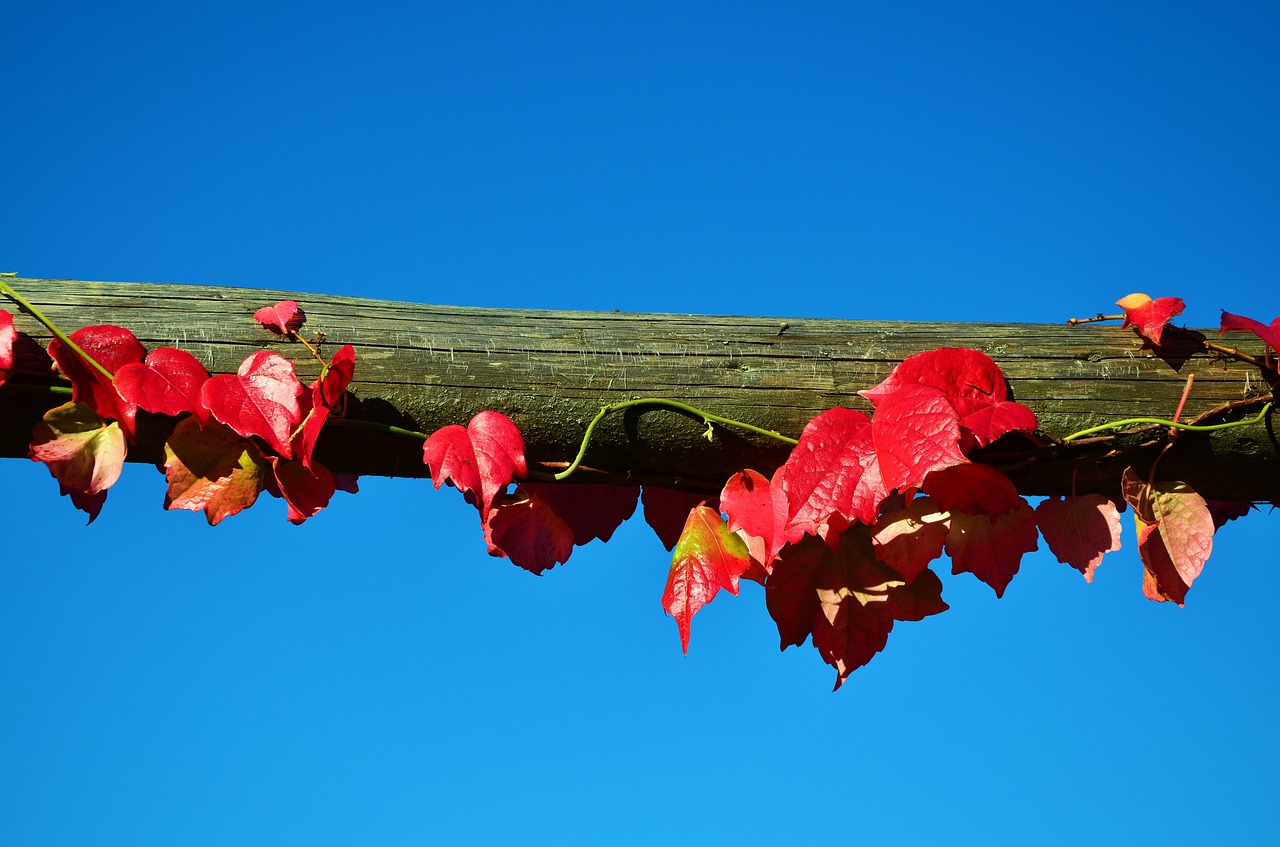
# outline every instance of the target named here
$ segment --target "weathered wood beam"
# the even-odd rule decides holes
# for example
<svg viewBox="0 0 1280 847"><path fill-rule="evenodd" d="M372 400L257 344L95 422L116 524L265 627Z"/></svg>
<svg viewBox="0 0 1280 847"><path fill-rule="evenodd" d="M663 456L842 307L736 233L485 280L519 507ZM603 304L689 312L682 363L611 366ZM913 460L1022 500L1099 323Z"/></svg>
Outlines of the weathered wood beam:
<svg viewBox="0 0 1280 847"><path fill-rule="evenodd" d="M810 418L833 405L870 408L855 392L874 385L908 354L943 346L975 347L994 357L1008 377L1016 398L1038 414L1044 434L1054 437L1125 417L1172 415L1189 374L1196 377L1183 420L1230 402L1270 393L1256 368L1199 354L1173 364L1155 356L1133 332L1110 325L1023 325L842 321L825 319L511 310L433 306L257 289L14 278L12 285L68 333L85 325L111 323L129 327L148 348L172 344L192 352L214 372L233 372L249 352L270 347L294 361L303 380L313 379L319 369L300 344L277 338L251 320L252 311L281 299L298 299L308 315L304 333L324 332L327 351L350 342L358 351L352 415L426 432L450 423L464 423L479 409L500 409L523 429L531 462L564 463L575 453L585 425L603 405L635 398L666 397L796 437ZM700 423L669 411L648 410L612 416L599 427L585 462L605 479L625 479L714 489L732 472L745 466L767 471L784 459L788 448L763 438L719 428L709 443ZM1186 480L1209 498L1280 500L1280 454L1269 424L1182 436L1160 464L1160 477ZM1019 487L1026 494L1060 494L1075 489L1115 494L1122 468L1148 466L1157 451L1151 446L1106 459L1108 447L1052 452L1020 465L1024 442L1005 452ZM322 441L322 459L336 470L375 475L426 476L418 442L332 426ZM0 455L24 457L31 427L50 404L50 398L16 378L0 390ZM163 434L145 430L130 458L153 462L160 456ZM45 344L49 333L9 302L19 329ZM1239 334L1226 342L1261 352L1255 338Z"/></svg>

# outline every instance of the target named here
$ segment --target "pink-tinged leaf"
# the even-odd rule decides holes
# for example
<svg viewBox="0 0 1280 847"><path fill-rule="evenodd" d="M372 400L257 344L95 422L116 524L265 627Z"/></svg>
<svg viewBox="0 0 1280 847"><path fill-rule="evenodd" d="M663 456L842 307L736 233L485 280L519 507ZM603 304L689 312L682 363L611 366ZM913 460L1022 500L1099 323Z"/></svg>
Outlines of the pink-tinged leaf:
<svg viewBox="0 0 1280 847"><path fill-rule="evenodd" d="M267 456L267 460L270 464L273 474L264 479L268 492L285 500L287 505L287 520L295 525L299 525L326 507L336 490L334 475L322 464L314 461L309 467L299 460L284 460L274 456Z"/></svg>
<svg viewBox="0 0 1280 847"><path fill-rule="evenodd" d="M73 389L72 400L85 403L104 419L117 420L127 438L132 439L137 407L120 397L111 380L105 376L71 349L56 338L49 342L49 352L63 373L71 380ZM82 328L69 336L82 350L114 375L127 364L143 361L147 351L128 329L112 325L99 325Z"/></svg>
<svg viewBox="0 0 1280 847"><path fill-rule="evenodd" d="M1145 294L1133 293L1117 301L1116 305L1120 306L1125 315L1122 328L1132 326L1143 336L1156 346L1160 346L1163 329L1170 319L1183 311L1185 306L1182 300L1176 297L1165 297L1153 299Z"/></svg>
<svg viewBox="0 0 1280 847"><path fill-rule="evenodd" d="M891 490L918 487L930 472L966 461L959 447L960 429L955 409L939 389L924 385L906 385L881 398L874 420L858 412L839 408L826 411L809 422L786 463L783 484L789 500L789 525L813 533L835 515L847 522L874 523L882 501Z"/></svg>
<svg viewBox="0 0 1280 847"><path fill-rule="evenodd" d="M304 411L304 419L301 431L294 443L294 455L302 461L305 466L310 467L315 444L331 412L338 407L346 390L354 375L355 359L355 349L349 343L336 352L326 367L323 375L310 386L310 409Z"/></svg>
<svg viewBox="0 0 1280 847"><path fill-rule="evenodd" d="M618 527L634 513L640 493L639 486L619 486L602 484L554 483L526 483L520 485L522 491L539 497L571 529L574 545L581 546L597 539L607 542Z"/></svg>
<svg viewBox="0 0 1280 847"><path fill-rule="evenodd" d="M645 520L654 531L668 552L674 548L687 521L690 511L699 505L705 504L714 509L719 509L715 497L674 489L648 485L642 488L641 499Z"/></svg>
<svg viewBox="0 0 1280 847"><path fill-rule="evenodd" d="M290 361L271 351L259 350L244 360L236 374L220 374L207 379L201 389L201 402L216 419L244 437L258 436L281 457L292 458L290 435L302 417L298 399L303 390Z"/></svg>
<svg viewBox="0 0 1280 847"><path fill-rule="evenodd" d="M949 529L948 515L940 512L937 504L927 496L913 500L907 507L882 514L873 527L872 536L876 557L884 562L909 583L926 569L931 562L941 556Z"/></svg>
<svg viewBox="0 0 1280 847"><path fill-rule="evenodd" d="M527 491L524 486L518 486L513 495L501 495L496 498L485 522L485 533L491 555L507 557L516 565L538 575L551 568L568 560L574 545L574 531L564 522L547 500L538 494Z"/></svg>
<svg viewBox="0 0 1280 847"><path fill-rule="evenodd" d="M1008 584L1019 569L1022 556L1037 549L1038 533L1034 510L1023 500L1015 509L994 519L982 514L972 515L957 510L951 514L950 528L946 541L946 549L952 560L952 574L969 572L988 584L1000 598Z"/></svg>
<svg viewBox="0 0 1280 847"><path fill-rule="evenodd" d="M1080 571L1087 582L1091 582L1104 554L1121 548L1119 511L1113 501L1101 495L1091 494L1068 498L1047 498L1035 508L1037 525L1050 550L1061 563L1067 564Z"/></svg>
<svg viewBox="0 0 1280 847"><path fill-rule="evenodd" d="M127 450L126 441L117 421L106 422L86 404L74 401L48 411L33 430L33 439L30 446L30 457L45 464L54 478L65 488L91 495L105 491L119 478Z"/></svg>
<svg viewBox="0 0 1280 847"><path fill-rule="evenodd" d="M954 512L961 511L971 515L985 515L994 519L1026 503L1018 494L1015 486L1001 471L989 465L981 464L967 464L946 468L932 473L924 480L923 490L931 496L941 510Z"/></svg>
<svg viewBox="0 0 1280 847"><path fill-rule="evenodd" d="M212 421L203 430L194 416L179 421L165 446L165 473L168 484L164 505L167 510L180 509L204 512L209 525L216 525L225 518L253 505L264 486L267 470L256 446L227 427Z"/></svg>
<svg viewBox="0 0 1280 847"><path fill-rule="evenodd" d="M92 524L103 508L109 492L105 490L90 494L76 490L60 484L60 493L64 496L68 496L74 507L84 512L89 516L86 525Z"/></svg>
<svg viewBox="0 0 1280 847"><path fill-rule="evenodd" d="M12 314L0 308L0 385L3 385L14 367L14 344L17 334L13 322Z"/></svg>
<svg viewBox="0 0 1280 847"><path fill-rule="evenodd" d="M1007 381L997 365L990 357L978 350L965 348L943 348L912 355L897 366L884 381L874 388L858 392L878 407L883 400L906 385L927 385L940 389L956 409L962 427L980 445L984 445L1009 432L1016 431L1033 432L1037 426L1035 415L1024 406L1008 399Z"/></svg>
<svg viewBox="0 0 1280 847"><path fill-rule="evenodd" d="M691 620L698 610L711 601L721 588L737 595L739 576L749 567L750 559L745 545L739 537L729 531L727 524L718 512L704 504L690 511L684 528L674 548L672 562L662 600L663 609L676 618L683 650L687 655Z"/></svg>
<svg viewBox="0 0 1280 847"><path fill-rule="evenodd" d="M473 499L479 497L478 507L482 521L486 520L495 497L506 489L515 476L526 476L527 472L522 436L514 423L502 414L492 411L482 411L473 417L465 429L458 425L449 425L432 434L424 443L423 456L437 490L446 480Z"/></svg>
<svg viewBox="0 0 1280 847"><path fill-rule="evenodd" d="M185 412L191 412L202 422L207 421L208 413L201 402L201 389L209 374L202 364L191 353L175 348L158 348L147 355L145 362L132 362L121 367L115 374L115 389L124 402L153 413L176 416Z"/></svg>
<svg viewBox="0 0 1280 847"><path fill-rule="evenodd" d="M255 320L266 328L277 334L285 335L300 328L305 320L305 314L296 301L290 300L279 301L276 305L261 308L254 313Z"/></svg>
<svg viewBox="0 0 1280 847"><path fill-rule="evenodd" d="M1224 310L1221 317L1220 336L1228 331L1235 330L1250 332L1254 334L1273 350L1280 350L1280 317L1276 317L1269 326L1253 319L1229 313Z"/></svg>
<svg viewBox="0 0 1280 847"><path fill-rule="evenodd" d="M720 496L721 509L727 515L729 529L743 537L752 553L752 557L760 566L766 575L771 571L773 561L785 544L799 540L805 534L799 527L788 527L788 501L782 482L786 468L782 465L769 480L754 470L745 470L736 474L727 481Z"/></svg>
<svg viewBox="0 0 1280 847"><path fill-rule="evenodd" d="M1200 573L1212 550L1212 539L1215 527L1212 515L1205 501L1188 486L1180 482L1163 482L1151 487L1128 467L1122 477L1122 488L1125 498L1134 509L1140 557L1144 565L1144 593L1148 598L1159 602L1170 600L1182 607L1187 592Z"/></svg>

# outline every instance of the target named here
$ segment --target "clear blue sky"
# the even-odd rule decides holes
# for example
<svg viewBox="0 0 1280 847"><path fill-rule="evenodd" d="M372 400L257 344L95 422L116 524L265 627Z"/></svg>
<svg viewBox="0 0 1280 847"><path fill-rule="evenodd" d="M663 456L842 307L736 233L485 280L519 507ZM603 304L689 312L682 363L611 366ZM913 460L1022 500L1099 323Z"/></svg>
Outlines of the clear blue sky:
<svg viewBox="0 0 1280 847"><path fill-rule="evenodd" d="M1057 321L1106 309L1129 291L1184 297L1190 325L1215 325L1220 307L1268 321L1280 312L1280 11L1269 3L762 3L76 4L0 4L0 269L28 276L238 285L448 304L922 320ZM887 650L833 696L831 671L809 647L781 653L758 586L718 600L696 618L688 658L659 602L669 557L641 523L539 579L486 556L472 509L423 482L372 480L299 529L269 500L211 530L198 515L162 512L163 479L147 466L129 466L97 523L88 528L34 462L0 462L0 845L800 843L827 839L904 844L1257 844L1274 840L1280 777L1276 516L1262 513L1227 527L1185 610L1144 601L1134 546L1105 560L1092 587L1044 552L1029 557L1002 601L970 577L944 579L951 612L894 631Z"/></svg>

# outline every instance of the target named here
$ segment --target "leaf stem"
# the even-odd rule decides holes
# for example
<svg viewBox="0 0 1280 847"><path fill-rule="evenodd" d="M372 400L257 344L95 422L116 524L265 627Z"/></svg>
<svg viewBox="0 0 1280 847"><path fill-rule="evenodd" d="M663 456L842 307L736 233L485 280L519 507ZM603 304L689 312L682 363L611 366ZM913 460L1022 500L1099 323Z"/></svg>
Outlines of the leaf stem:
<svg viewBox="0 0 1280 847"><path fill-rule="evenodd" d="M384 423L343 417L331 417L325 424L330 425L364 429L386 434L412 438L424 441L428 438L427 434Z"/></svg>
<svg viewBox="0 0 1280 847"><path fill-rule="evenodd" d="M565 479L577 470L585 456L591 437L597 425L611 413L643 405L659 406L682 412L700 418L707 427L706 436L710 438L715 424L734 427L753 432L795 446L798 441L774 431L761 428L754 425L706 412L684 403L664 398L641 398L604 406L589 423L584 433L578 453L566 469L554 475L554 479L558 481Z"/></svg>
<svg viewBox="0 0 1280 847"><path fill-rule="evenodd" d="M1126 419L1086 429L1072 434L1064 438L1062 442L1069 442L1085 436L1104 431L1145 424L1158 425L1180 430L1197 431L1213 431L1258 423L1262 421L1271 410L1274 402L1268 401L1254 418L1209 425L1184 424L1169 420L1143 417Z"/></svg>
<svg viewBox="0 0 1280 847"><path fill-rule="evenodd" d="M65 334L48 318L36 307L28 301L11 286L6 282L0 279L0 292L16 302L38 321L66 346L109 380L114 381L114 375Z"/></svg>

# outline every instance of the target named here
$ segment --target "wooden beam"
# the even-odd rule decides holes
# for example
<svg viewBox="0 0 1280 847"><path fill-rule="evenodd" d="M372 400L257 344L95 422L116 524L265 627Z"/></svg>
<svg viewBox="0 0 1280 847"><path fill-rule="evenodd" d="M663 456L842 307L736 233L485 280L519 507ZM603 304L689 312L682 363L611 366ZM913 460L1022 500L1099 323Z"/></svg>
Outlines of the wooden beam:
<svg viewBox="0 0 1280 847"><path fill-rule="evenodd" d="M587 423L603 405L643 397L665 397L796 437L811 417L834 405L870 409L855 392L873 386L907 355L941 346L977 347L999 362L1017 399L1038 414L1043 434L1053 438L1120 418L1172 415L1189 374L1196 377L1183 420L1234 401L1270 393L1257 368L1196 353L1196 331L1171 333L1187 345L1188 360L1168 362L1154 355L1133 332L1113 325L1024 325L843 321L789 316L784 318L488 309L422 305L259 289L13 278L10 283L66 332L105 322L128 327L149 348L178 345L194 354L214 372L233 372L252 351L270 347L294 361L304 382L319 372L302 345L275 337L252 320L252 311L282 299L297 299L307 313L304 333L324 332L328 352L350 342L358 352L352 415L428 433L448 423L463 423L483 408L510 415L525 434L530 461L554 464L571 460ZM789 448L764 438L718 427L708 442L701 423L667 410L634 410L605 419L595 434L586 462L600 479L631 480L713 490L742 466L768 471L784 459ZM1280 500L1280 453L1269 423L1206 434L1184 433L1159 465L1161 478L1182 479L1210 498ZM1131 464L1143 471L1159 449L1150 446L1108 458L1112 443L1085 449L1031 451L1018 440L999 456L1025 494L1063 494L1075 490L1117 494L1119 474ZM419 443L351 428L330 427L321 443L322 459L335 470L372 475L426 476ZM0 455L24 457L31 426L51 404L48 396L16 377L0 390ZM130 459L153 462L161 455L162 429L146 428ZM44 344L49 333L12 303L17 328ZM1234 334L1226 342L1261 353L1253 336Z"/></svg>

